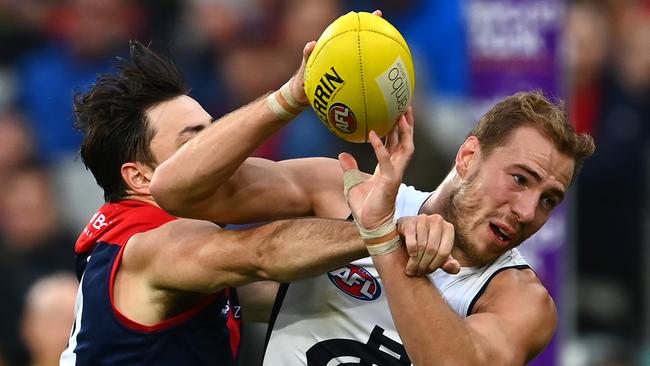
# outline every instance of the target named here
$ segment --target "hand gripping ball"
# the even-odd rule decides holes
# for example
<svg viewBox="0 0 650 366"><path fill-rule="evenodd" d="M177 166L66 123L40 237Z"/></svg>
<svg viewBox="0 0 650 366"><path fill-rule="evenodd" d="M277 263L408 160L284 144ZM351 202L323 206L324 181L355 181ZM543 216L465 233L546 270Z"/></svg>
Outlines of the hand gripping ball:
<svg viewBox="0 0 650 366"><path fill-rule="evenodd" d="M389 133L393 128L399 116L405 112L413 94L415 80L412 57L406 42L396 28L383 18L366 12L350 12L336 20L326 28L318 40L312 53L307 62L304 80L305 90L313 109L320 119L334 134L347 141L360 143L368 141L368 132L373 129L381 138Z"/></svg>

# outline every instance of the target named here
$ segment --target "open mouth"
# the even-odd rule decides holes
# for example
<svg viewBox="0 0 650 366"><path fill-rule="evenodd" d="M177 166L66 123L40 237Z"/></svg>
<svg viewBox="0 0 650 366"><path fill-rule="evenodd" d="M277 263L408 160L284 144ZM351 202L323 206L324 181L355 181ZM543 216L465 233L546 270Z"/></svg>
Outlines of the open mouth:
<svg viewBox="0 0 650 366"><path fill-rule="evenodd" d="M510 237L501 230L497 225L490 223L489 225L491 230L495 235L498 239L499 238L502 243L505 243L510 240Z"/></svg>

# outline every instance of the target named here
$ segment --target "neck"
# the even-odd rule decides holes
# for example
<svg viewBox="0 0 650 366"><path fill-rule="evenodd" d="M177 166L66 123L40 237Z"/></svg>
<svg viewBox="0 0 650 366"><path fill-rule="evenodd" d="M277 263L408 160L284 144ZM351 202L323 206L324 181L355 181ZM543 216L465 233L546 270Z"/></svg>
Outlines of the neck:
<svg viewBox="0 0 650 366"><path fill-rule="evenodd" d="M445 209L452 195L457 191L459 183L459 177L453 169L445 178L442 182L425 202L422 206L419 213L429 214L427 215L436 214L445 215Z"/></svg>
<svg viewBox="0 0 650 366"><path fill-rule="evenodd" d="M443 181L425 202L422 206L419 213L423 213L428 215L435 214L441 214L445 220L454 220L449 217L450 201L459 189L461 181L461 179L453 168ZM477 263L468 252L467 254L460 244L459 246L456 240L451 255L457 259L462 267L478 266L482 266L482 263Z"/></svg>
<svg viewBox="0 0 650 366"><path fill-rule="evenodd" d="M135 194L134 193L130 192L131 193L124 197L125 200L136 200L144 202L157 207L160 207L156 202L151 195L147 195Z"/></svg>

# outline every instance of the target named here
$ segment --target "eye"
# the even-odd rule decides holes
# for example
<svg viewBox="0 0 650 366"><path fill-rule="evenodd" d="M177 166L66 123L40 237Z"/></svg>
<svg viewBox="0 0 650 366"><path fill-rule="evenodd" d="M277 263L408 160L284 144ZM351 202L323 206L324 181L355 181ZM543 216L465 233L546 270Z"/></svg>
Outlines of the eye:
<svg viewBox="0 0 650 366"><path fill-rule="evenodd" d="M527 185L527 181L525 177L521 175L515 174L514 173L513 178L514 180L517 185L524 187Z"/></svg>
<svg viewBox="0 0 650 366"><path fill-rule="evenodd" d="M541 200L544 207L550 210L551 209L555 207L558 203L558 201L552 198L548 197L543 197Z"/></svg>

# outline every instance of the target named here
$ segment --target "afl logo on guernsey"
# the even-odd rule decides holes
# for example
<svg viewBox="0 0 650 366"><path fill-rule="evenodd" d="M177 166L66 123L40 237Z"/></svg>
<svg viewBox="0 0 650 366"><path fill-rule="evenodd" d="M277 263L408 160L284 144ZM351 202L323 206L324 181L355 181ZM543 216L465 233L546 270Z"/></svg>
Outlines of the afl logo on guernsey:
<svg viewBox="0 0 650 366"><path fill-rule="evenodd" d="M365 269L359 266L348 264L347 266L328 272L328 277L333 284L346 294L360 300L372 301L378 298L381 293L381 288L378 280Z"/></svg>

